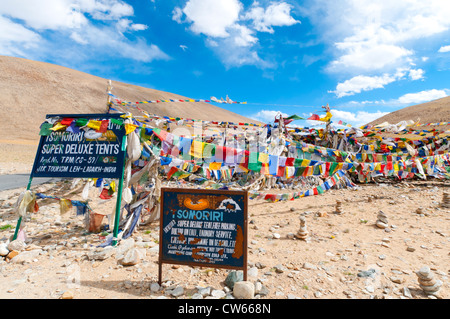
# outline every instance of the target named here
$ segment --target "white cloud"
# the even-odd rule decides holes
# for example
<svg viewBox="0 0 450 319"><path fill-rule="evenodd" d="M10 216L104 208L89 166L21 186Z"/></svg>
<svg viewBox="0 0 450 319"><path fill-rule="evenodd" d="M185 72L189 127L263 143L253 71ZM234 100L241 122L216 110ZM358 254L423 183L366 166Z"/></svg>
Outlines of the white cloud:
<svg viewBox="0 0 450 319"><path fill-rule="evenodd" d="M409 93L402 96L396 101L401 104L417 104L426 102L442 98L447 96L446 90L441 90L433 89L431 90L427 90L416 93Z"/></svg>
<svg viewBox="0 0 450 319"><path fill-rule="evenodd" d="M237 0L189 0L181 11L186 15L188 21L192 22L191 29L194 33L203 34L214 37L228 37L229 35L227 29L232 26L238 21L240 12L242 8L242 4ZM177 21L180 21L180 10L176 10L173 18Z"/></svg>
<svg viewBox="0 0 450 319"><path fill-rule="evenodd" d="M167 55L154 44L148 44L146 40L138 37L134 40L130 40L123 34L146 30L148 26L141 24L135 24L132 20L125 18L134 15L134 10L132 6L120 0L20 0L10 1L0 0L0 23L4 26L0 35L0 51L4 54L17 55L30 58L41 55L61 61L63 57L67 57L66 63L70 63L70 57L85 58L110 54L139 61L149 62L155 59L168 59ZM102 26L94 25L94 20L108 21ZM77 51L73 44L80 44L84 46L83 51ZM6 40L9 35L14 35L14 40ZM45 30L52 30L53 32L43 35ZM7 29L14 30L5 35Z"/></svg>
<svg viewBox="0 0 450 319"><path fill-rule="evenodd" d="M182 9L176 6L172 12L172 20L176 21L178 23L182 23L182 19L183 13Z"/></svg>
<svg viewBox="0 0 450 319"><path fill-rule="evenodd" d="M412 80L419 80L424 78L424 73L426 72L422 69L413 69L409 70L409 76L411 79Z"/></svg>
<svg viewBox="0 0 450 319"><path fill-rule="evenodd" d="M141 24L136 24L132 23L132 21L128 19L121 19L116 23L116 27L119 32L122 33L130 31L142 31L147 29L148 27L147 25Z"/></svg>
<svg viewBox="0 0 450 319"><path fill-rule="evenodd" d="M381 76L372 76L374 77L360 75L352 78L343 82L338 84L335 91L329 91L336 94L338 98L353 95L362 91L366 91L384 87L386 85L395 81L397 77L385 74Z"/></svg>
<svg viewBox="0 0 450 319"><path fill-rule="evenodd" d="M448 46L442 46L438 51L438 52L443 53L450 52L450 45L446 45Z"/></svg>
<svg viewBox="0 0 450 319"><path fill-rule="evenodd" d="M87 20L80 11L80 7L78 3L68 0L45 0L41 1L27 0L16 0L12 1L1 1L3 2L0 6L0 15L16 19L21 20L25 23L25 25L33 29L40 30L48 29L53 30L72 28L78 26L85 25Z"/></svg>
<svg viewBox="0 0 450 319"><path fill-rule="evenodd" d="M275 117L279 115L281 113L283 117L288 117L289 115L285 113L279 111L273 110L262 110L250 116L249 117L249 118L265 123L273 123L275 119Z"/></svg>
<svg viewBox="0 0 450 319"><path fill-rule="evenodd" d="M388 114L390 112L383 112L379 111L373 112L359 111L355 113L333 109L330 112L333 114L332 121L336 124L341 120L346 123L350 124L357 127L364 125L373 121L383 116Z"/></svg>
<svg viewBox="0 0 450 319"><path fill-rule="evenodd" d="M258 38L254 37L253 35L253 31L248 28L244 26L239 25L235 24L231 29L234 30L230 32L233 34L233 40L235 45L239 47L243 47L250 46L258 42Z"/></svg>
<svg viewBox="0 0 450 319"><path fill-rule="evenodd" d="M41 40L41 36L33 31L28 29L23 26L8 19L0 15L0 30L2 30L0 33L0 55L12 55L25 56L25 51L36 48L39 44Z"/></svg>
<svg viewBox="0 0 450 319"><path fill-rule="evenodd" d="M425 90L420 92L410 93L405 94L396 99L387 100L371 101L354 101L345 103L354 107L357 106L405 106L414 105L431 101L438 99L443 98L449 95L450 91L449 89L432 89L430 90Z"/></svg>
<svg viewBox="0 0 450 319"><path fill-rule="evenodd" d="M73 32L70 36L71 39L80 44L84 45L88 44L88 41L86 39L82 38L80 34L76 32Z"/></svg>
<svg viewBox="0 0 450 319"><path fill-rule="evenodd" d="M290 16L291 6L285 2L271 3L265 8L261 7L256 1L247 13L244 8L240 0L188 0L184 7L176 7L172 12L172 19L179 23L190 23L189 29L196 34L202 34L206 36L205 42L218 56L227 67L233 67L247 65L254 65L260 68L272 68L275 64L261 57L258 51L259 40L257 36L257 32L267 32L274 33L273 26L289 26L299 22Z"/></svg>
<svg viewBox="0 0 450 319"><path fill-rule="evenodd" d="M296 20L290 14L292 6L287 3L283 2L277 3L272 3L265 9L259 6L258 2L255 2L249 12L245 13L244 19L253 20L253 25L256 30L262 32L275 33L272 27L277 26L290 26L296 24L301 22Z"/></svg>
<svg viewBox="0 0 450 319"><path fill-rule="evenodd" d="M446 0L431 0L427 1L417 0L400 1L384 0L375 1L369 0L346 0L340 1L310 0L302 7L303 11L319 31L324 41L329 44L335 58L327 70L331 72L346 73L351 75L378 72L384 73L400 67L406 67L417 58L415 47L420 48L422 39L429 38L450 30L450 2Z"/></svg>
<svg viewBox="0 0 450 319"><path fill-rule="evenodd" d="M412 80L418 80L423 79L425 71L421 69L406 69L398 68L394 74L385 73L380 76L370 76L360 75L353 77L350 79L338 84L335 91L329 91L329 93L335 93L338 98L349 96L366 91L383 88L387 85L394 82L405 78L405 75L408 73L409 78Z"/></svg>
<svg viewBox="0 0 450 319"><path fill-rule="evenodd" d="M341 42L336 44L336 46L339 50L344 52L344 54L330 64L330 70L342 71L344 70L349 71L354 70L354 72L383 70L389 68L393 68L403 64L405 58L411 56L413 52L402 47L390 44L358 43Z"/></svg>

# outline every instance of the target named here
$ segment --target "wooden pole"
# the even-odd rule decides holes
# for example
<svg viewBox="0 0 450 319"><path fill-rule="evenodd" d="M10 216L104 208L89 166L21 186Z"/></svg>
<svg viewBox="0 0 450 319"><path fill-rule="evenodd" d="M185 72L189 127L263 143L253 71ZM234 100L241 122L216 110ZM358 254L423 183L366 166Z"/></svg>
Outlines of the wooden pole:
<svg viewBox="0 0 450 319"><path fill-rule="evenodd" d="M111 80L108 80L107 93L108 93L107 98L107 112L105 113L109 113L111 104L111 94L110 96L112 89L112 84Z"/></svg>

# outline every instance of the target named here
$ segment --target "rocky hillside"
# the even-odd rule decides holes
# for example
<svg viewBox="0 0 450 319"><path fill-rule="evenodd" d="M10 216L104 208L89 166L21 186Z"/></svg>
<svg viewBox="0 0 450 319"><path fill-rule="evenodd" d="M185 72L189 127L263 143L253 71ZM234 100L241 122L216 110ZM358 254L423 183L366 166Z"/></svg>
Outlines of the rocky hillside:
<svg viewBox="0 0 450 319"><path fill-rule="evenodd" d="M369 123L373 125L380 124L384 122L388 122L394 124L404 120L406 121L411 120L415 121L420 120L421 124L442 122L446 122L450 121L450 97L446 97L440 99L416 105L411 106L395 111L384 116L376 120Z"/></svg>
<svg viewBox="0 0 450 319"><path fill-rule="evenodd" d="M108 80L61 66L14 57L0 56L0 111L2 115L0 119L0 125L2 129L2 140L38 140L39 127L47 114L106 113L107 96L106 92ZM151 114L166 116L199 119L217 121L242 122L256 122L245 117L208 103L189 103L188 108L186 103L177 103L165 102L156 104L146 104L141 107ZM127 101L133 101L169 99L187 99L196 97L185 97L175 94L113 81L113 94Z"/></svg>

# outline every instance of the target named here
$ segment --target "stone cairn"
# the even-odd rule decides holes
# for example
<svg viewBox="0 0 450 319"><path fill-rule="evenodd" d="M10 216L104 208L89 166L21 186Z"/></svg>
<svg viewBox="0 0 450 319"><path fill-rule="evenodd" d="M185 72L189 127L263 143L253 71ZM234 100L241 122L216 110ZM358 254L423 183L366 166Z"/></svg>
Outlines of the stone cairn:
<svg viewBox="0 0 450 319"><path fill-rule="evenodd" d="M299 218L300 222L300 228L295 237L302 240L307 240L309 233L307 230L306 225L306 220L304 216L300 216Z"/></svg>
<svg viewBox="0 0 450 319"><path fill-rule="evenodd" d="M341 214L343 213L342 206L342 202L338 200L336 201L335 212L337 214Z"/></svg>
<svg viewBox="0 0 450 319"><path fill-rule="evenodd" d="M445 208L450 209L450 193L448 192L443 192L443 194L442 207Z"/></svg>
<svg viewBox="0 0 450 319"><path fill-rule="evenodd" d="M388 227L388 222L387 217L384 212L380 211L379 212L377 216L376 226L379 228L384 229Z"/></svg>
<svg viewBox="0 0 450 319"><path fill-rule="evenodd" d="M442 285L442 281L438 280L435 279L433 273L431 272L429 267L425 266L420 269L420 270L415 273L418 277L418 279L419 285L424 292L428 295L437 295L439 290L440 289Z"/></svg>

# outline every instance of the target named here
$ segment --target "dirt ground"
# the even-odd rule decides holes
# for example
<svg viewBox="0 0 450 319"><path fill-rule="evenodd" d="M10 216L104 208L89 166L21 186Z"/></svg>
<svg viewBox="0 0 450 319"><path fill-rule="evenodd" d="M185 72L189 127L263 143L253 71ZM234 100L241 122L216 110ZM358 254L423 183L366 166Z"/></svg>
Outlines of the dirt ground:
<svg viewBox="0 0 450 319"><path fill-rule="evenodd" d="M267 290L255 296L261 299L429 299L419 285L416 271L425 266L429 267L434 278L443 282L436 298L449 299L450 251L450 210L441 207L443 192L450 190L449 181L430 180L360 185L355 189L330 190L321 195L307 197L285 202L271 203L249 200L248 251L249 281L261 283ZM84 257L106 239L101 233L88 233L83 226L83 219L71 211L61 215L58 201L38 200L40 210L24 222L28 251L41 250L30 262L18 263L0 257L0 299L58 299L68 294L75 299L118 299L191 298L201 287L227 291L223 282L230 270L198 267L163 265L163 286L156 291L151 286L158 281L158 252L159 222L138 228L132 235L145 257L135 266L120 266L116 259L90 260ZM30 173L37 144L8 143L0 144L0 174ZM13 207L24 188L0 192L0 245L13 235L17 219ZM62 194L68 189L69 181L35 186L33 190L49 195ZM305 216L309 237L306 241L293 238L299 229L299 216ZM379 211L383 211L387 217L389 227L383 230L375 226ZM95 205L98 201L93 193L93 208L111 212L113 203ZM177 286L184 287L184 293L176 297L167 292ZM335 214L336 199L342 201L343 214ZM363 276L368 272L374 271L372 276ZM416 211L421 206L422 213Z"/></svg>

